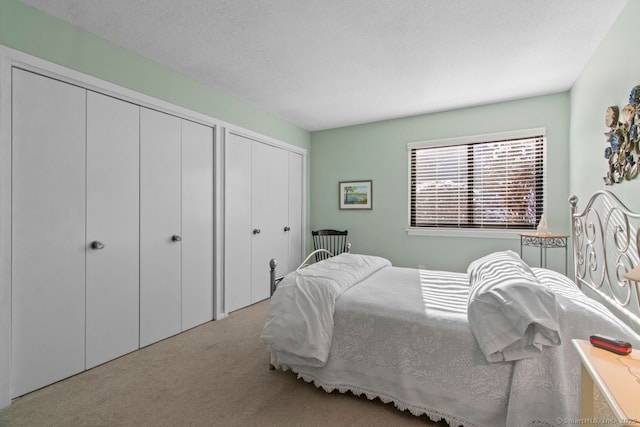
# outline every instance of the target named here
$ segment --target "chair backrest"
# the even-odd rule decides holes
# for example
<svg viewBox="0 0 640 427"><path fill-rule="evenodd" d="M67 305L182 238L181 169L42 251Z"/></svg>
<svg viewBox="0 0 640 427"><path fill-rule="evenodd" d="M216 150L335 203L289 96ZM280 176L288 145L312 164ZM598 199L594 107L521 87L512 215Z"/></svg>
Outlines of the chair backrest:
<svg viewBox="0 0 640 427"><path fill-rule="evenodd" d="M348 230L341 231L329 229L312 231L314 250L321 249L325 249L329 251L334 255L337 255L347 251L347 240ZM325 253L316 254L316 261L320 261L329 257L329 255Z"/></svg>

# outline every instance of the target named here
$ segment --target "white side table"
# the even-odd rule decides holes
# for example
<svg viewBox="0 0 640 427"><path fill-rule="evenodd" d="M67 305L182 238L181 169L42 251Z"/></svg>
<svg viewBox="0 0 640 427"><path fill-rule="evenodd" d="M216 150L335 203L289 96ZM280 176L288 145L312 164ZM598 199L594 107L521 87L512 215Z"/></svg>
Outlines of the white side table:
<svg viewBox="0 0 640 427"><path fill-rule="evenodd" d="M582 362L581 377L581 425L601 425L640 426L640 350L636 349L629 355L623 356L592 346L588 341L580 340L572 340ZM606 402L614 419L603 418L594 413L593 399L594 395L594 383Z"/></svg>

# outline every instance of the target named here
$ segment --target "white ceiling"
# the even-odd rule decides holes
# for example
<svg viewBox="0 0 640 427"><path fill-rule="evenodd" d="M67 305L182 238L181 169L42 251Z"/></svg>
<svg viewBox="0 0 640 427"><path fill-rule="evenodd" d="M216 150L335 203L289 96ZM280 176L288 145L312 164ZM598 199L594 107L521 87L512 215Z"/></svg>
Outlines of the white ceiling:
<svg viewBox="0 0 640 427"><path fill-rule="evenodd" d="M628 0L22 0L28 4L212 87L219 89L310 131L325 129L565 91L570 88Z"/></svg>

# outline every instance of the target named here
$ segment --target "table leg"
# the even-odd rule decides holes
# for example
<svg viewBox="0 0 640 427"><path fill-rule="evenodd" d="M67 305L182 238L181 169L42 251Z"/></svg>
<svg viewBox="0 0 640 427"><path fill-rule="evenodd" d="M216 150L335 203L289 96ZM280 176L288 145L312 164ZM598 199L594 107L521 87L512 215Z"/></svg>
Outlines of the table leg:
<svg viewBox="0 0 640 427"><path fill-rule="evenodd" d="M543 265L543 250L544 248L541 244L540 249L540 261L539 265L542 269Z"/></svg>
<svg viewBox="0 0 640 427"><path fill-rule="evenodd" d="M523 239L521 236L520 241L520 257L522 260L523 252Z"/></svg>
<svg viewBox="0 0 640 427"><path fill-rule="evenodd" d="M593 402L594 384L592 379L589 373L583 365L581 367L581 409L580 416L581 420L593 420L594 415L593 406ZM583 425L593 425L592 423L580 424Z"/></svg>

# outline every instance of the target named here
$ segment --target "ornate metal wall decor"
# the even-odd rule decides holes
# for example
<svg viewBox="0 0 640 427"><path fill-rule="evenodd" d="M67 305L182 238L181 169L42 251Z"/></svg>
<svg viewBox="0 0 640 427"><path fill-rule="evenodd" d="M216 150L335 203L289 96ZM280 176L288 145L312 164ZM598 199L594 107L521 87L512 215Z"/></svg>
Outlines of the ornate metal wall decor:
<svg viewBox="0 0 640 427"><path fill-rule="evenodd" d="M606 185L611 185L635 178L640 171L638 163L640 155L640 150L639 146L640 138L640 84L631 90L628 103L620 112L618 106L610 106L607 110L605 118L605 125L611 129L605 133L608 143L603 156L608 160L609 168L607 174L603 179Z"/></svg>

